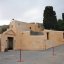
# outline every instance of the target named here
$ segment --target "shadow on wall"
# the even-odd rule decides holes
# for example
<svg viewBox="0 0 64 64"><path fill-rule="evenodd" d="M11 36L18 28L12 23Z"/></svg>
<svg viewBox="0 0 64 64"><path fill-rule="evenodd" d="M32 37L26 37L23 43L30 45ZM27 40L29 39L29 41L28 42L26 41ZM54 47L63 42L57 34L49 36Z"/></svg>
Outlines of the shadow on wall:
<svg viewBox="0 0 64 64"><path fill-rule="evenodd" d="M43 35L43 33L41 32L30 31L30 35Z"/></svg>

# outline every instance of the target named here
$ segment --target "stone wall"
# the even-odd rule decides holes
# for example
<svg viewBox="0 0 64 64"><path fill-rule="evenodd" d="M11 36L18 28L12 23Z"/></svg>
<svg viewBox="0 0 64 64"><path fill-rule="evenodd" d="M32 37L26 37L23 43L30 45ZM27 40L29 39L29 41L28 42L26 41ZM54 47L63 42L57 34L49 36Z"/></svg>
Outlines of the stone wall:
<svg viewBox="0 0 64 64"><path fill-rule="evenodd" d="M24 30L26 31L19 30L22 29L22 28L19 29L18 26L20 25L18 25L14 22L12 23L10 23L10 28L2 34L0 35L2 35L1 39L1 43L0 47L1 51L5 51L3 50L5 49L7 44L6 45L7 37L14 37L14 47L13 45L14 49L13 47L14 50L20 49L25 50L42 50L47 49L52 47L57 46L64 44L63 31L59 31L47 30L42 30L42 31L38 28L38 24L34 25L36 24L27 24L27 27L30 29L31 26L31 29L35 32L41 32L44 34L40 35L41 34L37 35L38 34L34 35L32 34L31 36L30 31L31 30ZM22 27L24 28L26 27ZM11 30L12 30L12 31L11 32Z"/></svg>
<svg viewBox="0 0 64 64"><path fill-rule="evenodd" d="M64 44L63 39L64 41L63 36L63 32L61 32L55 31L57 32L53 31L49 31L49 36L49 40L47 40L47 33L48 31L43 31L44 34L42 35L30 35L30 32L28 30L27 32L23 32L19 33L18 38L17 36L16 49L29 50L42 50L47 49L52 47L57 46ZM19 38L19 36L20 36L20 37Z"/></svg>
<svg viewBox="0 0 64 64"><path fill-rule="evenodd" d="M44 35L35 35L37 36L33 35L30 35L30 33L26 35L21 35L22 38L19 38L22 40L20 42L22 43L21 46L23 49L36 50L41 50L45 49L45 46L48 50L48 48L61 45L64 44L63 31L49 31L49 39L47 39L47 32L43 31L44 33Z"/></svg>

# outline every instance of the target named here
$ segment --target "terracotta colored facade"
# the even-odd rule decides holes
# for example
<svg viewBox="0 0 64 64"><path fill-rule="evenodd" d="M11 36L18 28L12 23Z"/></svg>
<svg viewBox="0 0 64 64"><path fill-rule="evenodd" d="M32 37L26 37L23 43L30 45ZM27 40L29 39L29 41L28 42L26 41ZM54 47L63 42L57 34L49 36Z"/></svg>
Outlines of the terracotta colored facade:
<svg viewBox="0 0 64 64"><path fill-rule="evenodd" d="M25 50L42 50L47 49L51 47L57 46L63 44L64 44L64 38L63 31L59 31L45 30L40 26L38 24L32 23L26 23L15 20L12 20L12 21L9 26L9 30L8 28L7 31L3 32L0 36L0 50L3 51L7 48L9 50L16 50L20 49ZM35 33L38 33L35 35L36 34L31 34L31 30L32 31Z"/></svg>

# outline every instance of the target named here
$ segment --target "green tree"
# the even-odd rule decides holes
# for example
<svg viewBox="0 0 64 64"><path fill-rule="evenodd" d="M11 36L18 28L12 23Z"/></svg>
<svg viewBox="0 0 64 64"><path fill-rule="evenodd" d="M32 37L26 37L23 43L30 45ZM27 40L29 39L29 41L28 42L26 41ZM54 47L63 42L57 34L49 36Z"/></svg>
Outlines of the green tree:
<svg viewBox="0 0 64 64"><path fill-rule="evenodd" d="M55 11L54 11L52 6L46 6L44 12L43 17L44 15L43 21L43 25L45 29L56 29L57 27L57 20Z"/></svg>
<svg viewBox="0 0 64 64"><path fill-rule="evenodd" d="M63 31L64 31L64 20L59 19L58 22L58 30Z"/></svg>
<svg viewBox="0 0 64 64"><path fill-rule="evenodd" d="M62 18L64 22L64 13L62 13Z"/></svg>
<svg viewBox="0 0 64 64"><path fill-rule="evenodd" d="M6 31L9 27L9 25L4 25L0 26L0 34Z"/></svg>

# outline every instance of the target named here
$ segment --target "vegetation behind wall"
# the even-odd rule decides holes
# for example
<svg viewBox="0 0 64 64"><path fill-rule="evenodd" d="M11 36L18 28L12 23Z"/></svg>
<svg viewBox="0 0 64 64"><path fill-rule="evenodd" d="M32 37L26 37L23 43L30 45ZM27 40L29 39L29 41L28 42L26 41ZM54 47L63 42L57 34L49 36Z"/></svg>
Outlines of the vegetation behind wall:
<svg viewBox="0 0 64 64"><path fill-rule="evenodd" d="M4 26L0 26L0 34L7 30L9 27L9 25L2 25Z"/></svg>

